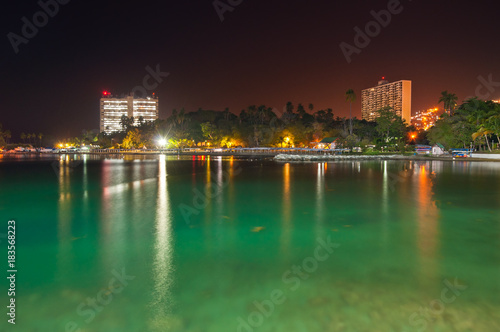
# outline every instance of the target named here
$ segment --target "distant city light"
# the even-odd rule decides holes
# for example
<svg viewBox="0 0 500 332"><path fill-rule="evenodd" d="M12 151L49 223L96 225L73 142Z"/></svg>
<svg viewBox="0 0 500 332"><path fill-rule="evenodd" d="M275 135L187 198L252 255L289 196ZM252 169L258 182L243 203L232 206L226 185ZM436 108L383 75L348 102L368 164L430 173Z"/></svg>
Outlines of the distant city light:
<svg viewBox="0 0 500 332"><path fill-rule="evenodd" d="M435 107L424 111L417 111L415 115L411 117L411 121L412 125L414 125L417 130L427 130L433 126L435 125L436 121L438 121L439 117L442 112L439 112L439 108Z"/></svg>

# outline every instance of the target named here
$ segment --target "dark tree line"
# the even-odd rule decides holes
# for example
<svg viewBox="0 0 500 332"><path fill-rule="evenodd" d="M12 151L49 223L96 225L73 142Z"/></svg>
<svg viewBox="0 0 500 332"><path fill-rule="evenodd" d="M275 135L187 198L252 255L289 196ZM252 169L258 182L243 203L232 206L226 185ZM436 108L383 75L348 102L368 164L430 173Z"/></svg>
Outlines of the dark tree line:
<svg viewBox="0 0 500 332"><path fill-rule="evenodd" d="M169 147L181 148L194 146L217 147L311 147L326 137L336 137L340 145L348 148L372 146L400 149L408 142L407 134L410 129L390 108L380 109L378 119L372 122L351 118L335 116L332 108L316 110L313 104L305 105L288 102L282 110L262 105L252 105L244 109L237 115L227 109L220 111L199 109L193 112L187 112L183 109L174 111L167 119L150 122L139 121L134 126L134 119L122 117L122 131L111 135L99 134L95 141L103 147L119 147L126 148L157 147L159 138L166 138ZM352 101L353 96L348 96L347 100Z"/></svg>

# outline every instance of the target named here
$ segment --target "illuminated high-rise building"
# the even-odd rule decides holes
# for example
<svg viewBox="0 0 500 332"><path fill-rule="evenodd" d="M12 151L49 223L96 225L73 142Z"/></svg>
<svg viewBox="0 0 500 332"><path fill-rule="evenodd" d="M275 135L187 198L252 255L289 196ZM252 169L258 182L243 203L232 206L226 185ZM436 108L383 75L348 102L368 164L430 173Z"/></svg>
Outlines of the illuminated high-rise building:
<svg viewBox="0 0 500 332"><path fill-rule="evenodd" d="M104 91L101 99L100 100L100 132L110 133L122 130L121 120L123 115L134 118L134 125L138 125L141 120L145 122L158 120L158 98L153 95L151 97L141 98L136 98L131 95L120 98L113 97L109 92Z"/></svg>
<svg viewBox="0 0 500 332"><path fill-rule="evenodd" d="M403 80L391 83L383 78L378 82L377 86L363 90L362 91L362 120L373 121L378 117L377 111L385 107L391 107L394 112L405 120L409 126L411 122L411 81L407 80Z"/></svg>

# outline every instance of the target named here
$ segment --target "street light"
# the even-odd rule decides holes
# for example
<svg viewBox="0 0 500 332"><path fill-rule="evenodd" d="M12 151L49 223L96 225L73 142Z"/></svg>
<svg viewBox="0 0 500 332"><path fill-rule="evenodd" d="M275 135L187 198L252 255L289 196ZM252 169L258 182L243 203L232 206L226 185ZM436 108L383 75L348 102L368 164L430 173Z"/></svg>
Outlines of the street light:
<svg viewBox="0 0 500 332"><path fill-rule="evenodd" d="M167 140L164 138L160 138L157 140L157 144L161 147L165 147L167 144Z"/></svg>
<svg viewBox="0 0 500 332"><path fill-rule="evenodd" d="M288 146L289 148L289 144L290 138L289 137L285 137L284 140L285 142Z"/></svg>

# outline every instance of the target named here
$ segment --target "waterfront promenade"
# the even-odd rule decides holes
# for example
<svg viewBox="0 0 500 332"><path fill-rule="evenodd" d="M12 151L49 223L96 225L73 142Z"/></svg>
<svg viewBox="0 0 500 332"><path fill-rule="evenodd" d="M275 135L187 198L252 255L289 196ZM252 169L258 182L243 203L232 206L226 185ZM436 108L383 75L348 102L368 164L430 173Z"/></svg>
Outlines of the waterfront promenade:
<svg viewBox="0 0 500 332"><path fill-rule="evenodd" d="M417 154L403 154L394 152L370 154L352 153L347 149L322 149L300 148L288 148L260 147L258 148L225 148L203 149L197 148L175 149L134 149L130 150L122 149L95 149L83 153L90 154L155 154L178 155L211 156L249 156L274 157L278 160L291 160L304 161L344 159L377 159L381 158L388 159L411 159L454 160L481 160L500 161L500 154L491 154L473 153L469 158L455 158L450 154L439 155Z"/></svg>
<svg viewBox="0 0 500 332"><path fill-rule="evenodd" d="M50 152L26 152L4 153L5 156L11 155L60 154L103 155L173 155L196 156L230 156L253 157L269 157L285 161L313 161L347 159L420 159L443 160L492 161L500 161L500 154L484 153L473 153L467 158L454 157L450 154L436 155L429 154L386 152L388 153L371 153L367 154L350 152L349 149L327 149L293 148L260 147L256 148L220 148L204 149L196 148L174 149L109 149L75 150L67 151L63 149Z"/></svg>
<svg viewBox="0 0 500 332"><path fill-rule="evenodd" d="M245 156L259 155L260 156L276 156L281 154L294 155L324 155L333 156L348 153L348 149L321 149L299 148L276 148L262 147L260 148L226 148L204 149L195 148L175 149L134 149L130 150L120 149L95 149L84 153L105 154L156 154L179 155L205 155L228 156L236 155Z"/></svg>

